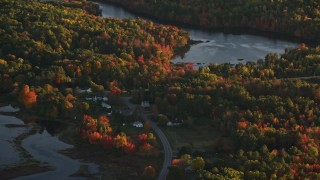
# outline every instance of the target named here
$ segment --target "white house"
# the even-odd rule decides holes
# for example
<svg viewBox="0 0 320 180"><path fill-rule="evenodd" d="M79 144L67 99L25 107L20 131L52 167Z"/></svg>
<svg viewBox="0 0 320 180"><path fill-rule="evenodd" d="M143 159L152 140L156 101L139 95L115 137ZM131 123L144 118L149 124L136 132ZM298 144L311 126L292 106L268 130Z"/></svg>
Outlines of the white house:
<svg viewBox="0 0 320 180"><path fill-rule="evenodd" d="M134 127L140 128L144 127L143 126L142 122L138 121L136 121L132 124Z"/></svg>
<svg viewBox="0 0 320 180"><path fill-rule="evenodd" d="M111 105L108 104L104 102L102 102L101 105L102 107L107 109L107 115L111 115L112 113Z"/></svg>
<svg viewBox="0 0 320 180"><path fill-rule="evenodd" d="M142 100L141 105L143 108L148 110L149 108L150 110L150 105L149 101L143 101Z"/></svg>
<svg viewBox="0 0 320 180"><path fill-rule="evenodd" d="M97 100L102 101L108 101L108 98L106 97L97 97Z"/></svg>
<svg viewBox="0 0 320 180"><path fill-rule="evenodd" d="M103 107L108 109L112 108L110 107L112 106L104 102L102 102L101 105Z"/></svg>
<svg viewBox="0 0 320 180"><path fill-rule="evenodd" d="M89 89L81 89L77 92L82 93L92 93L92 92L91 88L87 88Z"/></svg>
<svg viewBox="0 0 320 180"><path fill-rule="evenodd" d="M171 121L167 122L167 126L179 126L183 124L183 120L177 118Z"/></svg>
<svg viewBox="0 0 320 180"><path fill-rule="evenodd" d="M94 96L96 97L91 98L93 97L88 97L84 98L88 101L92 101L91 100L95 102L98 101L104 101L104 102L108 101L108 98L106 97L100 97Z"/></svg>

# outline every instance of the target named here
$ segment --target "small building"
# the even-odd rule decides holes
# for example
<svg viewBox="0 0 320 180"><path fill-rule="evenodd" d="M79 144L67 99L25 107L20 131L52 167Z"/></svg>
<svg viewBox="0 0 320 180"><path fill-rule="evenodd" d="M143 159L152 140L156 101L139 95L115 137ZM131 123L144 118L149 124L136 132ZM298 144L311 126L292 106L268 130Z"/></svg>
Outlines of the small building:
<svg viewBox="0 0 320 180"><path fill-rule="evenodd" d="M101 96L96 98L98 99L96 100L100 101L104 101L104 102L108 101L108 98L106 97Z"/></svg>
<svg viewBox="0 0 320 180"><path fill-rule="evenodd" d="M149 101L143 101L142 100L141 105L145 110L150 110L150 105Z"/></svg>
<svg viewBox="0 0 320 180"><path fill-rule="evenodd" d="M135 121L132 125L135 127L140 128L144 127L143 126L143 123L139 121Z"/></svg>
<svg viewBox="0 0 320 180"><path fill-rule="evenodd" d="M107 97L99 96L101 97L97 96L92 97L94 98L90 97L89 97L84 98L88 101L94 101L95 102L100 101L104 101L104 102L108 101L108 98Z"/></svg>
<svg viewBox="0 0 320 180"><path fill-rule="evenodd" d="M112 110L111 107L112 109L111 105L108 104L104 102L102 102L101 105L102 107L107 109L107 115L111 115L112 114Z"/></svg>
<svg viewBox="0 0 320 180"><path fill-rule="evenodd" d="M167 126L173 126L173 124L170 120L168 123L167 121Z"/></svg>
<svg viewBox="0 0 320 180"><path fill-rule="evenodd" d="M92 92L91 88L87 88L89 89L81 89L77 91L80 93L92 93Z"/></svg>
<svg viewBox="0 0 320 180"><path fill-rule="evenodd" d="M167 122L167 126L179 126L183 124L183 120L178 118L175 118L174 120Z"/></svg>

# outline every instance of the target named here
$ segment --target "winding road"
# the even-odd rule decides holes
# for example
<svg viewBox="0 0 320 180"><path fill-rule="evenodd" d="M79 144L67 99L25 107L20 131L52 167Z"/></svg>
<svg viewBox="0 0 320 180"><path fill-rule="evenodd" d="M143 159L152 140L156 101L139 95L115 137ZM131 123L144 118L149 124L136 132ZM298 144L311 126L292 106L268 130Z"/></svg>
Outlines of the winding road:
<svg viewBox="0 0 320 180"><path fill-rule="evenodd" d="M164 162L162 168L158 177L157 180L165 180L167 176L168 172L168 168L171 164L172 156L172 149L168 140L165 135L162 131L157 125L157 124L149 119L145 111L142 114L143 119L150 122L152 128L159 138L163 146L164 154ZM287 79L305 79L303 80L310 79L319 79L320 77L320 76L307 76L309 77L304 77L286 78ZM130 103L129 101L126 102Z"/></svg>
<svg viewBox="0 0 320 180"><path fill-rule="evenodd" d="M142 117L145 121L149 121L153 130L157 135L161 142L163 147L164 157L164 162L161 170L157 179L158 180L165 180L167 176L168 172L168 168L171 164L172 156L172 149L170 144L164 133L162 131L157 125L157 124L149 119L146 112L145 111L142 113ZM123 100L126 105L133 111L136 107L137 105L132 104L130 101L130 97L123 97Z"/></svg>
<svg viewBox="0 0 320 180"><path fill-rule="evenodd" d="M149 121L151 124L151 126L152 128L159 138L162 144L164 152L164 162L161 170L157 179L158 180L162 180L166 179L168 172L168 168L171 164L172 156L172 149L168 140L165 135L162 131L157 125L156 123L148 119L148 118L144 112L142 116L143 117L145 121Z"/></svg>

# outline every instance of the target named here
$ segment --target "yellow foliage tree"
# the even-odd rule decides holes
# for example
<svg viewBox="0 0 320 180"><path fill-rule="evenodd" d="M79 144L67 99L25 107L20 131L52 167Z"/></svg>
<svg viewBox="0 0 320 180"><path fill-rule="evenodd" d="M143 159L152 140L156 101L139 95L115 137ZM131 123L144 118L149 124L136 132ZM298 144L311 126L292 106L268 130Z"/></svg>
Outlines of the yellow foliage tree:
<svg viewBox="0 0 320 180"><path fill-rule="evenodd" d="M192 160L191 164L191 168L194 170L199 170L204 168L205 166L205 160L201 157L196 157L196 158Z"/></svg>
<svg viewBox="0 0 320 180"><path fill-rule="evenodd" d="M118 134L114 139L114 146L118 149L124 148L127 144L128 142L126 135L122 134Z"/></svg>

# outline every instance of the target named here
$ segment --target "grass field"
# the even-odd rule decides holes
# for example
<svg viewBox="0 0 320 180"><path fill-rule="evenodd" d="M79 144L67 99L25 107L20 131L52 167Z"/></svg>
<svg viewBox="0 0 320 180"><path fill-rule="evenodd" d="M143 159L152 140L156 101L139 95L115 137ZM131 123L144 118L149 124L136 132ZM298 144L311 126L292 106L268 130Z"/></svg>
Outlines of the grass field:
<svg viewBox="0 0 320 180"><path fill-rule="evenodd" d="M183 146L193 146L194 149L201 150L205 150L209 148L219 137L221 137L220 133L216 131L213 127L209 126L202 125L200 126L195 126L190 128L182 127L163 127L162 129L170 142L171 145L173 150L176 151Z"/></svg>

